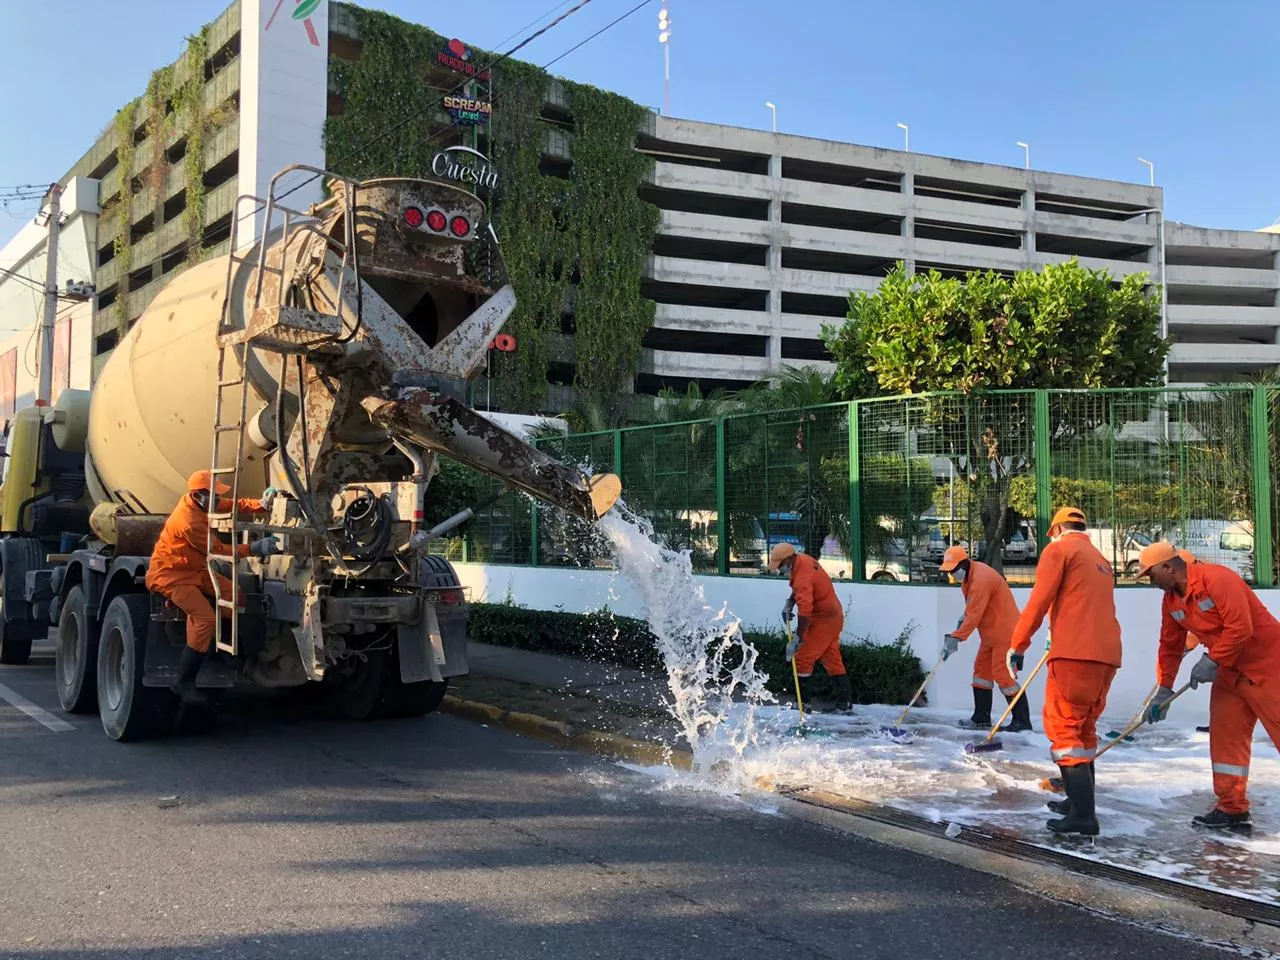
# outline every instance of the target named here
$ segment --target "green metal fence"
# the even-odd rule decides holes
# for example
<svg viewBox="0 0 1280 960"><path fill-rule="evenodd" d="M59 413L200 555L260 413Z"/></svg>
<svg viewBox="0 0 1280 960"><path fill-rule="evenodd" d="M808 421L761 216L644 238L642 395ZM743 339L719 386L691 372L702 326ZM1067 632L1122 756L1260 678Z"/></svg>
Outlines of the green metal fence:
<svg viewBox="0 0 1280 960"><path fill-rule="evenodd" d="M696 572L759 576L770 547L786 541L812 555L837 579L907 583L938 582L938 562L947 546L958 543L1001 564L1010 581L1032 583L1052 512L1065 503L1083 508L1090 520L1090 537L1111 560L1121 582L1132 582L1143 545L1167 537L1207 561L1228 565L1258 585L1271 586L1279 559L1272 535L1280 504L1270 478L1280 466L1280 388L1242 385L1211 388L1067 391L999 391L971 395L931 394L875 399L778 412L733 414L722 419L655 425L542 440L536 444L551 455L591 470L619 473L627 506L650 519L667 545L689 551ZM463 537L446 545L451 557L501 563L608 567L610 554L588 525L511 493L475 519Z"/></svg>

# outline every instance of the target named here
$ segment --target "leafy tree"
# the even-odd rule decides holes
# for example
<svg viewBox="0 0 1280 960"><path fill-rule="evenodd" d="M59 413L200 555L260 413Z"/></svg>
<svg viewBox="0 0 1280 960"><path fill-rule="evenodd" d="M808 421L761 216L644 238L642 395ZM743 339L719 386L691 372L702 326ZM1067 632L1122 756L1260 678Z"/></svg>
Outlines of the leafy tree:
<svg viewBox="0 0 1280 960"><path fill-rule="evenodd" d="M1117 283L1105 270L1089 270L1072 261L1020 272L1011 279L991 271L971 273L961 281L933 271L909 276L900 262L875 292L851 292L848 318L842 326L824 328L824 339L837 364L835 386L846 397L866 390L868 374L883 394L911 394L956 391L971 397L964 405L936 403L924 420L944 426L947 419L963 419L964 429L944 431L952 437L964 436L962 447L954 440L948 454L974 487L988 553L985 558L999 569L1002 545L1008 533L1013 480L1032 469L1034 409L1031 397L984 397L982 392L997 389L1127 387L1151 385L1161 380L1168 343L1160 337L1160 299L1146 288L1144 275L1130 275ZM1056 402L1049 428L1056 445L1087 438L1100 426L1095 404Z"/></svg>

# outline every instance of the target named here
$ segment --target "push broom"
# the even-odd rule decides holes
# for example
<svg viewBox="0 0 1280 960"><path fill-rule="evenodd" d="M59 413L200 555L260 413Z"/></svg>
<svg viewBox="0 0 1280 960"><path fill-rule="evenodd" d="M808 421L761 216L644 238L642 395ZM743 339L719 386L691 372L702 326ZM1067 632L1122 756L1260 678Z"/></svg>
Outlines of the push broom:
<svg viewBox="0 0 1280 960"><path fill-rule="evenodd" d="M909 736L909 731L901 725L920 697L935 674L945 660L939 659L917 690L894 724L879 727L879 733L895 739L901 739Z"/></svg>
<svg viewBox="0 0 1280 960"><path fill-rule="evenodd" d="M1017 693L1009 702L1004 712L992 728L985 740L966 743L963 750L967 754L994 752L1003 749L1003 741L995 736L1002 724L1025 693L1030 684L1047 661L1049 654L1049 650L1047 646L1045 652L1019 689Z"/></svg>
<svg viewBox="0 0 1280 960"><path fill-rule="evenodd" d="M1125 729L1119 732L1096 752L1093 758L1095 762L1110 749L1148 722L1146 714L1148 705L1154 694L1154 690L1144 703L1143 707ZM1062 781L1060 777L1050 777L1041 779L1039 785L1042 789L1059 793L1064 792ZM1163 703L1166 708L1191 687L1189 682L1174 692L1172 697Z"/></svg>

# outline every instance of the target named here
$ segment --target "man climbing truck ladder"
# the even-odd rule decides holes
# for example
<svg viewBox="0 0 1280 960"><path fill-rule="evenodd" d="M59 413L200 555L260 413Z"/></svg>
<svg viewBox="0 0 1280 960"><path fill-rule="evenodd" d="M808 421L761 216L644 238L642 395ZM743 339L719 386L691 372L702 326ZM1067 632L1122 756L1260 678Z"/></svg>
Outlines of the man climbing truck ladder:
<svg viewBox="0 0 1280 960"><path fill-rule="evenodd" d="M153 550L145 581L148 589L166 598L186 614L186 643L178 664L178 678L172 689L187 703L198 706L207 705L207 698L196 686L196 678L214 640L215 632L214 588L208 566L209 514L229 511L232 505L226 498L231 488L214 478L208 469L191 473L187 483L188 494L182 498L167 519ZM275 538L267 535L251 545L237 544L234 556L236 560L252 555L264 559L280 551ZM278 491L269 487L260 499L240 498L235 505L240 514L268 514ZM215 539L213 553L232 560L232 550ZM231 596L230 582L222 577L219 594ZM221 614L229 619L230 611L224 608Z"/></svg>
<svg viewBox="0 0 1280 960"><path fill-rule="evenodd" d="M943 656L944 661L957 651L959 643L964 641L977 629L981 642L974 663L972 679L974 711L967 725L984 730L990 728L994 686L998 685L1006 700L1011 700L1020 688L1008 668L1006 655L1013 630L1020 614L1006 580L989 565L970 559L964 547L956 545L946 549L940 568L960 582L966 603L964 614L955 630L944 637ZM1003 729L1007 732L1031 731L1028 697L1025 693L1014 705L1010 724Z"/></svg>
<svg viewBox="0 0 1280 960"><path fill-rule="evenodd" d="M1192 668L1189 679L1192 688L1210 682L1210 749L1216 806L1211 812L1193 818L1194 826L1248 832L1252 826L1247 787L1253 732L1259 720L1274 744L1280 747L1280 624L1238 574L1225 566L1197 561L1191 563L1172 544L1160 540L1141 551L1139 575L1164 591L1158 656L1159 688L1148 708L1148 722L1158 722L1166 717L1180 663L1188 649L1188 634L1193 631L1206 651Z"/></svg>
<svg viewBox="0 0 1280 960"><path fill-rule="evenodd" d="M793 661L801 686L801 695L805 703L811 703L811 678L815 664L820 661L831 679L834 696L834 709L840 712L851 707L851 683L844 665L840 647L840 637L843 627L843 611L829 576L814 558L797 552L790 543L780 543L771 550L768 565L770 570L789 574L792 592L783 608L783 620L789 623L793 610L798 613L797 630L787 649L787 661Z"/></svg>
<svg viewBox="0 0 1280 960"><path fill-rule="evenodd" d="M1042 551L1032 594L1013 632L1008 655L1011 668L1019 668L1033 636L1048 613L1051 639L1043 716L1044 729L1051 742L1052 754L1060 769L1067 800L1049 802L1050 809L1065 816L1046 822L1050 831L1095 836L1100 831L1095 812L1093 757L1097 746L1096 723L1105 706L1112 679L1121 663L1121 637L1114 604L1114 574L1111 566L1086 536L1086 515L1076 507L1062 507L1054 516L1048 533L1053 541Z"/></svg>

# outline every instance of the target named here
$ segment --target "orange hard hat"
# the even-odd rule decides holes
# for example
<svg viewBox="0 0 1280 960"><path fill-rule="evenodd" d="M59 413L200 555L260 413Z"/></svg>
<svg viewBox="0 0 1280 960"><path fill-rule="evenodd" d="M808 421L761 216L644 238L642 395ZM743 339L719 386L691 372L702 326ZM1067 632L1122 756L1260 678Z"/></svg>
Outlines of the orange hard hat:
<svg viewBox="0 0 1280 960"><path fill-rule="evenodd" d="M1153 567L1179 557L1181 552L1168 541L1157 541L1144 548L1139 555L1139 567L1136 576L1140 578L1147 575Z"/></svg>
<svg viewBox="0 0 1280 960"><path fill-rule="evenodd" d="M1058 509L1053 517L1048 530L1049 536L1054 536L1057 529L1065 523L1073 523L1086 524L1087 520L1083 511L1076 507L1065 506Z"/></svg>
<svg viewBox="0 0 1280 960"><path fill-rule="evenodd" d="M206 469L194 472L189 477L187 483L187 491L192 492L202 490L214 490L219 496L230 492L230 487L220 481L216 481L216 487L211 471Z"/></svg>
<svg viewBox="0 0 1280 960"><path fill-rule="evenodd" d="M949 573L954 570L963 562L969 559L966 549L960 545L954 545L946 549L940 564L940 571Z"/></svg>
<svg viewBox="0 0 1280 960"><path fill-rule="evenodd" d="M772 571L777 571L780 567L782 563L796 555L796 549L791 543L784 542L776 545L770 551L768 563L768 568Z"/></svg>

